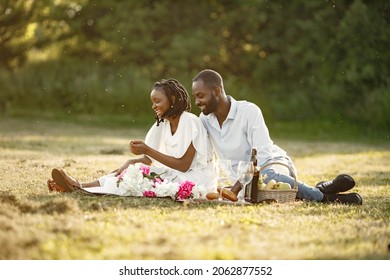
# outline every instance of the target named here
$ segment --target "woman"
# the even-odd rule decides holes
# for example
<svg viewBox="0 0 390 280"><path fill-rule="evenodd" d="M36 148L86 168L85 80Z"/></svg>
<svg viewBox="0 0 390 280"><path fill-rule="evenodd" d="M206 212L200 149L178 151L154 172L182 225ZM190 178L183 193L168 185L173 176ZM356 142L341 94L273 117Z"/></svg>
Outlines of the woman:
<svg viewBox="0 0 390 280"><path fill-rule="evenodd" d="M192 181L198 185L203 185L206 193L216 189L216 179L214 175L211 146L206 131L198 117L190 112L191 104L189 94L183 85L175 79L163 80L154 84L150 95L157 122L150 128L144 141L130 141L130 151L140 157L128 160L114 172L89 183L81 183L69 176L61 169L53 169L52 174L53 180L49 180L49 189L66 192L81 188L89 192L98 193L105 193L121 195L118 185L118 176L124 173L129 166L140 163L151 166L153 172L161 174L161 177L172 182Z"/></svg>

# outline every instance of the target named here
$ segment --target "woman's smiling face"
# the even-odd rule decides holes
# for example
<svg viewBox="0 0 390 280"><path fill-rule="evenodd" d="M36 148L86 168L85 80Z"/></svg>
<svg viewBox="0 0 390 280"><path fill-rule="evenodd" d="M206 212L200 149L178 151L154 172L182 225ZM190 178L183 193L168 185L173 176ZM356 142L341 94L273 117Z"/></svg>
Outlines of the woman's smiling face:
<svg viewBox="0 0 390 280"><path fill-rule="evenodd" d="M152 108L155 112L158 118L162 119L165 112L167 112L170 108L170 102L165 92L162 88L157 88L152 90L150 97L152 102Z"/></svg>

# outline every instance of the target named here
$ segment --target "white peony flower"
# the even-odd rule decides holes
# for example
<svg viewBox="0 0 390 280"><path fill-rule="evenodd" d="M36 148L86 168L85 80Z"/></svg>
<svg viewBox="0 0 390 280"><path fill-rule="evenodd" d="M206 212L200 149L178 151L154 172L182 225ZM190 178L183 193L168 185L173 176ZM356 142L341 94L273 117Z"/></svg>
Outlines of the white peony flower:
<svg viewBox="0 0 390 280"><path fill-rule="evenodd" d="M201 199L206 197L207 191L206 187L203 185L195 185L192 190L194 200L195 199Z"/></svg>
<svg viewBox="0 0 390 280"><path fill-rule="evenodd" d="M129 165L125 172L118 177L118 186L120 195L127 196L144 196L144 192L149 192L151 191L155 193L157 197L170 197L175 200L181 184L180 182L174 182L168 179L163 179L162 182L160 176L158 180L154 180L150 175L149 170L144 175L142 169L145 172L145 168L141 168L143 163L137 163L132 165ZM193 199L204 198L206 194L206 188L202 185L195 185L191 182L193 186L191 191ZM190 181L186 181L183 183L187 183Z"/></svg>
<svg viewBox="0 0 390 280"><path fill-rule="evenodd" d="M167 179L165 179L160 183L156 182L155 187L153 191L155 192L157 197L175 197L175 195L179 187L179 183L175 182L172 182Z"/></svg>

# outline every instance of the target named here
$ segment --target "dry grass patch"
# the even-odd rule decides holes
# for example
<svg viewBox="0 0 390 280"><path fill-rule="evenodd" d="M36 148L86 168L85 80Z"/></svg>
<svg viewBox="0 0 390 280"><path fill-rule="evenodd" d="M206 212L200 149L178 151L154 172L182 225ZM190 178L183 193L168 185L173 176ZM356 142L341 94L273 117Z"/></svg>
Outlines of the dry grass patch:
<svg viewBox="0 0 390 280"><path fill-rule="evenodd" d="M390 198L389 185L390 147L388 143L377 144L351 143L276 141L292 154L299 172L299 178L313 185L318 181L331 178L338 173L347 172L357 180L356 189L364 198L364 206L331 205L309 202L297 202L289 204L262 204L244 207L228 205L177 203L169 199L102 196L94 196L76 192L68 194L48 192L46 182L53 167L65 167L69 174L84 181L94 179L118 167L128 158L128 142L132 139L143 139L144 130L91 128L64 123L53 123L49 121L21 121L14 119L2 119L0 123L0 247L0 259L390 259L390 253L387 247L390 242Z"/></svg>

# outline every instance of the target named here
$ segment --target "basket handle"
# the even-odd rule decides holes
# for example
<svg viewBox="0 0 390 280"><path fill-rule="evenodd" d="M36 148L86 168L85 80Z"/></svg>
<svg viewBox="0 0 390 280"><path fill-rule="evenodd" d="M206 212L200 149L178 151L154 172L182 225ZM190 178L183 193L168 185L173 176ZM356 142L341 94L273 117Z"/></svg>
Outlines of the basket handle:
<svg viewBox="0 0 390 280"><path fill-rule="evenodd" d="M288 168L294 179L294 186L292 186L292 189L298 189L298 185L297 178L296 174L294 172L291 167L286 164L279 162L270 162L260 167L259 172L260 172L266 168L267 167L271 165L275 165L276 164L284 166Z"/></svg>

